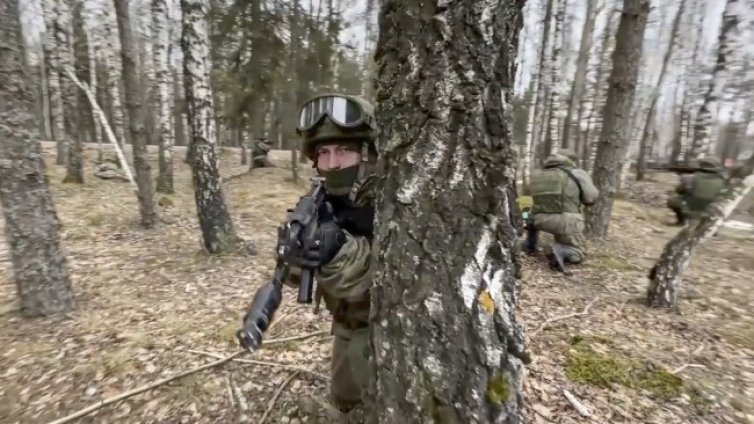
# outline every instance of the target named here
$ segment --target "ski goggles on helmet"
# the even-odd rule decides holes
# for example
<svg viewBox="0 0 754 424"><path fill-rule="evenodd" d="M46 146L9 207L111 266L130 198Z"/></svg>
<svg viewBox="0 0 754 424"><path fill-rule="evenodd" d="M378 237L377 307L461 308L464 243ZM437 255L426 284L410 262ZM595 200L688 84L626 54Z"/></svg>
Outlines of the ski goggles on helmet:
<svg viewBox="0 0 754 424"><path fill-rule="evenodd" d="M320 122L324 116L328 116L332 122L341 127L346 128L353 128L363 124L372 127L372 116L366 113L360 103L348 97L339 95L323 95L312 99L308 101L299 109L297 126L299 131L306 131L312 128Z"/></svg>

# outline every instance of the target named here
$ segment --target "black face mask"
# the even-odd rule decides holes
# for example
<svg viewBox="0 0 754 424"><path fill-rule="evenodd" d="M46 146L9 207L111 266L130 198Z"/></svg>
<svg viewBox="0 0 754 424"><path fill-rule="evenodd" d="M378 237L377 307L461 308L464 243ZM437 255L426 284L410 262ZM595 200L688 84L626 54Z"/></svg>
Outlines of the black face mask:
<svg viewBox="0 0 754 424"><path fill-rule="evenodd" d="M320 173L325 177L325 187L330 194L337 196L348 195L350 192L357 178L360 164L354 165L354 166L328 171Z"/></svg>

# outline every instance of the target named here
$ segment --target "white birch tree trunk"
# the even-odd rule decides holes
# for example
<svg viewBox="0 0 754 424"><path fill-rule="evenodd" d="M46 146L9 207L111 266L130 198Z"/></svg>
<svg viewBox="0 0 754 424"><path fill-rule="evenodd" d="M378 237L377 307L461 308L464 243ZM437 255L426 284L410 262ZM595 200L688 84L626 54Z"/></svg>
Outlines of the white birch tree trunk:
<svg viewBox="0 0 754 424"><path fill-rule="evenodd" d="M156 105L158 110L158 137L159 149L157 191L164 193L173 193L173 165L172 161L173 131L171 124L172 113L171 102L171 85L168 59L169 39L169 22L166 0L152 0L153 31L154 36L153 43L155 82Z"/></svg>
<svg viewBox="0 0 754 424"><path fill-rule="evenodd" d="M209 25L207 21L207 14L209 10L209 0L181 0L183 34L181 42L184 61L185 94L188 107L189 122L191 129L191 165L196 205L205 249L211 254L246 250L249 254L254 252L253 245L247 244L237 236L222 189L216 152L216 137L213 99L210 83Z"/></svg>
<svg viewBox="0 0 754 424"><path fill-rule="evenodd" d="M535 109L539 92L538 90L533 90L529 110L529 114L527 122L527 130L523 155L522 174L522 178L523 194L529 194L528 191L531 175L532 160L533 152L533 141L534 127L536 126L535 117ZM536 82L537 77L536 73L532 73L532 87L536 87Z"/></svg>
<svg viewBox="0 0 754 424"><path fill-rule="evenodd" d="M532 102L529 111L529 121L526 141L523 178L524 180L523 184L525 191L528 187L529 181L534 160L538 159L535 154L538 149L545 118L545 103L549 96L549 90L551 85L549 79L551 75L548 70L551 63L549 59L548 48L548 44L552 23L554 19L553 13L557 8L559 0L547 0L545 6L545 14L543 27L543 36L539 52L539 60L535 94L532 97Z"/></svg>
<svg viewBox="0 0 754 424"><path fill-rule="evenodd" d="M553 31L552 50L550 58L550 87L549 110L546 135L544 147L545 147L543 159L559 150L560 139L559 132L559 123L561 112L560 96L561 92L560 76L564 69L560 65L561 52L563 43L563 33L566 4L566 0L561 0L558 4Z"/></svg>
<svg viewBox="0 0 754 424"><path fill-rule="evenodd" d="M575 74L569 98L562 138L561 146L568 148L576 147L571 141L575 135L572 131L580 131L580 122L573 122L573 118L577 115L577 110L580 106L586 84L589 58L592 45L595 21L597 13L597 0L587 0L587 7L585 21L582 31Z"/></svg>
<svg viewBox="0 0 754 424"><path fill-rule="evenodd" d="M48 86L49 98L50 105L51 131L53 140L57 142L57 155L56 162L59 166L65 164L66 156L67 135L65 125L65 115L61 87L59 59L60 51L57 46L57 38L56 34L58 25L58 19L59 9L58 0L44 0L42 3L44 18L46 27L45 39L43 44Z"/></svg>
<svg viewBox="0 0 754 424"><path fill-rule="evenodd" d="M511 207L515 199L515 146L510 130L497 123L508 122L513 83L512 65L515 60L522 2L474 0L457 1L427 17L425 0L385 0L380 19L381 35L376 57L380 58L377 96L382 102L377 114L386 159L375 220L374 265L369 332L372 353L367 423L487 423L506 424L523 423L523 365L531 359L516 313L516 256L510 253L516 240ZM405 127L417 123L416 136L405 137ZM424 241L413 237L414 229L431 236ZM434 40L428 43L405 40Z"/></svg>
<svg viewBox="0 0 754 424"><path fill-rule="evenodd" d="M45 52L44 51L44 45L46 42L44 38L39 46L38 54L40 59L39 61L42 99L42 108L44 132L45 140L54 140L52 133L52 130L50 116L50 103L48 81ZM45 37L43 32L43 37Z"/></svg>
<svg viewBox="0 0 754 424"><path fill-rule="evenodd" d="M89 86L94 93L97 93L98 89L97 74L97 59L100 52L99 51L94 33L91 29L87 29L89 65ZM94 130L94 140L97 145L98 151L98 161L101 161L103 156L102 131L102 125L95 115L93 120Z"/></svg>
<svg viewBox="0 0 754 424"><path fill-rule="evenodd" d="M712 142L711 133L711 128L713 124L713 114L717 109L717 104L726 84L727 69L737 62L737 55L741 54L743 47L740 42L739 19L744 8L746 0L727 0L723 14L723 20L719 35L716 64L702 104L698 111L695 122L692 149L692 155L698 159L711 153Z"/></svg>
<svg viewBox="0 0 754 424"><path fill-rule="evenodd" d="M85 118L80 109L78 91L72 80L66 77L61 79L61 87L66 116L66 126L68 130L66 160L67 168L63 183L84 184L83 143L86 137L86 132L81 124ZM57 31L58 45L60 52L60 67L62 76L68 67L77 68L77 59L74 49L74 25L84 25L81 13L81 4L73 4L73 0L61 0L60 24ZM85 34L80 31L81 27L77 26L77 33L80 38L79 42L89 42L84 40ZM74 22L74 8L75 6L76 21ZM84 52L82 58L78 60L86 60ZM78 66L84 66L79 62Z"/></svg>
<svg viewBox="0 0 754 424"><path fill-rule="evenodd" d="M684 9L686 0L681 0L672 25L669 43L663 59L662 65L658 79L650 95L650 104L640 137L639 155L636 168L636 180L640 181L644 179L646 157L647 153L647 146L651 132L654 127L656 107L666 74L666 72L672 56L676 42L676 38L680 28L680 24Z"/></svg>
<svg viewBox="0 0 754 424"><path fill-rule="evenodd" d="M120 85L121 76L120 49L119 37L115 21L114 12L113 8L107 8L101 17L104 33L104 44L103 57L107 78L104 82L111 100L111 107L112 125L117 139L122 147L125 143L125 135L123 105L121 98Z"/></svg>

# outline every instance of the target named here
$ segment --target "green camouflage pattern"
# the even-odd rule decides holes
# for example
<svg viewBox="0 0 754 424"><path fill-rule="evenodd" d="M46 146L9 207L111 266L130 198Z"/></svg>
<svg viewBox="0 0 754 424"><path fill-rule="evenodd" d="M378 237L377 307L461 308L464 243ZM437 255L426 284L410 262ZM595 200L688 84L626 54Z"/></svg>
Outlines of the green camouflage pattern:
<svg viewBox="0 0 754 424"><path fill-rule="evenodd" d="M332 329L334 335L331 368L331 393L333 400L338 407L345 410L360 402L369 378L369 346L368 337L369 303L369 290L372 278L372 259L370 242L365 236L356 236L346 233L346 241L331 262L321 267L317 275L317 297L322 299L324 305L334 317ZM374 206L380 179L373 175L368 175L354 190L354 203L359 206ZM291 269L291 276L285 284L297 287L300 281L300 269Z"/></svg>
<svg viewBox="0 0 754 424"><path fill-rule="evenodd" d="M360 405L370 377L368 324L370 308L369 293L372 277L372 260L370 240L366 237L352 235L346 231L346 242L330 262L320 267L317 273L317 300L321 299L333 316L332 332L334 336L331 369L331 394L334 402L341 410L346 411ZM356 207L374 207L382 180L376 176L376 150L374 144L374 107L365 100L355 96L347 96L360 104L370 123L354 128L341 128L327 118L310 130L302 133L303 138L302 151L316 165L315 156L316 146L323 142L358 143L361 147L362 158L355 181L348 194L351 201ZM300 270L291 270L292 278L286 283L296 285L296 275L300 276Z"/></svg>
<svg viewBox="0 0 754 424"><path fill-rule="evenodd" d="M545 169L539 171L532 175L530 186L534 203L532 210L534 217L534 225L537 230L552 234L556 243L568 247L569 256L568 261L572 263L580 263L585 259L587 248L586 240L583 235L584 227L584 219L581 213L581 205L592 205L600 193L594 185L589 174L582 169L575 167L570 159L560 154L549 156L544 165ZM567 168L579 183L578 185L560 168Z"/></svg>
<svg viewBox="0 0 754 424"><path fill-rule="evenodd" d="M565 156L553 155L545 162L545 168L534 172L531 178L529 187L534 201L532 212L536 214L547 213L579 213L581 204L579 187L561 168L569 167L572 163Z"/></svg>
<svg viewBox="0 0 754 424"><path fill-rule="evenodd" d="M681 179L681 183L676 187L675 191L677 195L670 197L667 202L667 206L672 210L679 213L688 219L693 219L697 218L702 214L709 204L713 202L725 187L726 183L725 178L720 173L714 172L697 172L692 175Z"/></svg>
<svg viewBox="0 0 754 424"><path fill-rule="evenodd" d="M331 367L331 395L336 405L343 411L348 411L362 403L362 395L368 389L369 379L369 332L367 328L345 331L334 332L334 336Z"/></svg>
<svg viewBox="0 0 754 424"><path fill-rule="evenodd" d="M381 187L383 179L375 174L374 173L370 173L355 182L351 192L351 200L356 207L375 207L377 196ZM366 166L371 168L371 163Z"/></svg>
<svg viewBox="0 0 754 424"><path fill-rule="evenodd" d="M577 257L570 259L569 262L574 263L578 263L585 259L587 252L587 246L586 239L583 234L585 226L583 217L581 213L562 213L558 214L538 214L534 215L534 226L540 231L552 234L554 238L554 242L562 245L571 247L575 249Z"/></svg>

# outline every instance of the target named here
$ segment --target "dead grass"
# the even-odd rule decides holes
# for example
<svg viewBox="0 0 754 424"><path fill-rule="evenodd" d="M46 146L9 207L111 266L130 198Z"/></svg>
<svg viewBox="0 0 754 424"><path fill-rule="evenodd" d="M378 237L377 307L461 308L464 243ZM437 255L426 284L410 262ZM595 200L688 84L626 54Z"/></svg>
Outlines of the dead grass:
<svg viewBox="0 0 754 424"><path fill-rule="evenodd" d="M89 165L84 186L61 185L65 170L48 162L56 208L64 227L63 241L71 267L79 310L65 317L26 320L7 310L0 321L0 422L43 423L107 397L212 360L187 351L194 349L225 355L236 351L235 334L256 287L267 282L271 272L275 231L286 212L307 189L311 168L300 166L301 178L297 184L290 182L290 169L259 169L222 184L239 235L257 244L258 256L225 255L211 258L202 253L189 172L180 150L175 154L176 194L159 197L161 223L149 232L138 227L138 204L126 183L96 180ZM563 387L573 392L593 411L595 423L717 423L744 422L754 414L752 306L754 295L749 288L754 240L725 232L698 252L684 284L696 293L694 300L684 295L681 315L647 309L642 302L646 270L676 229L662 225L667 211L624 200L616 202L610 241L590 246L589 261L569 278L552 276L543 258L524 258L525 273L519 298L520 317L530 330L548 318L579 311L596 296L600 296L588 315L554 323L530 342L537 360L529 367L526 391L528 422L538 423L545 410L552 422L571 423L584 422L562 398ZM274 389L287 377L286 371L274 368L233 364L176 382L102 411L84 422L154 422L229 423L259 420ZM602 387L568 376L569 354L577 343L588 343L590 354L579 359L610 358L649 370L664 383L678 381L665 373L688 363L702 364L706 368L688 368L678 375L683 381L683 392L677 396L673 384L640 383ZM254 354L257 359L306 366L325 376L329 371L330 340L322 338L271 346ZM271 338L329 329L327 312L314 317L307 308L299 308L292 293L287 293L280 314L300 309L270 331ZM293 411L294 400L307 394L328 392L324 383L301 376L283 393L270 423ZM11 304L15 294L7 262L0 262L0 305ZM226 385L226 373L247 398L251 409L243 412L230 402ZM221 167L225 176L247 171L231 150L222 155ZM496 400L508 397L493 383L488 391ZM90 149L88 165L97 153Z"/></svg>

